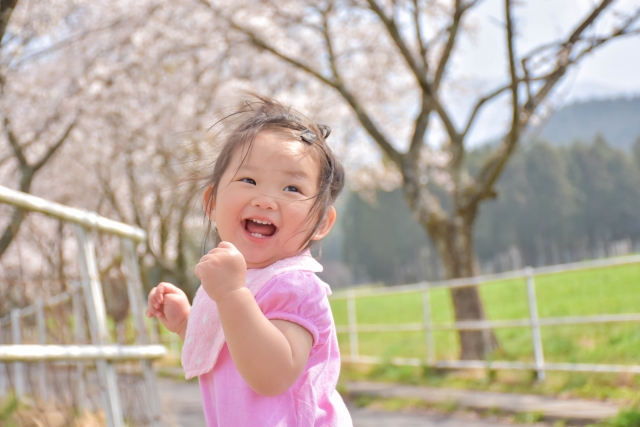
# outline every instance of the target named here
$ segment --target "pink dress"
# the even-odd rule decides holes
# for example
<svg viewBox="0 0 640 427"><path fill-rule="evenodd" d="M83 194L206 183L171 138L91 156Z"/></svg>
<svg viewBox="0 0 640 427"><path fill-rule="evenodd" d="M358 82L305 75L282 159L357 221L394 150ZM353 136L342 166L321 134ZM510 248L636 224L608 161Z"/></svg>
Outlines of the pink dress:
<svg viewBox="0 0 640 427"><path fill-rule="evenodd" d="M224 340L214 304L202 289L198 290L190 316L183 352L183 364L187 378L198 375L199 379L206 422L208 427L293 427L321 426L334 427L351 427L352 423L349 413L342 399L335 389L340 369L340 357L335 328L327 296L331 292L329 286L318 279L314 272L321 271L322 267L307 253L280 261L263 269L249 270L247 276L247 286L254 294L259 307L268 319L286 320L300 325L309 331L314 339L307 365L302 374L289 390L279 396L267 397L257 394L248 386L235 367Z"/></svg>

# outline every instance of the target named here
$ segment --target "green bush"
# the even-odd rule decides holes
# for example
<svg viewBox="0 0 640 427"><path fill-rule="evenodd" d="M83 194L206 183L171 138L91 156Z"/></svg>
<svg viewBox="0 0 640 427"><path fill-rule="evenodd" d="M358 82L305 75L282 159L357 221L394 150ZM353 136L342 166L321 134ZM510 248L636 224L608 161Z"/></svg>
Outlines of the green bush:
<svg viewBox="0 0 640 427"><path fill-rule="evenodd" d="M606 425L608 427L640 427L640 412L636 409L628 409L620 412L616 417L609 421Z"/></svg>

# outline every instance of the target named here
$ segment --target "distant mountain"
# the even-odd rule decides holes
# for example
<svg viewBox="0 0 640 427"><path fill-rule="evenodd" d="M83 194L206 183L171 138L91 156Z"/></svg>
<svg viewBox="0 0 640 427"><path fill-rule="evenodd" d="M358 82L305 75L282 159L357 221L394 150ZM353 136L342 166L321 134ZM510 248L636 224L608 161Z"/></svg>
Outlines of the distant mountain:
<svg viewBox="0 0 640 427"><path fill-rule="evenodd" d="M640 97L603 100L582 101L565 106L555 112L543 127L537 139L548 141L554 145L566 145L576 140L591 142L598 133L603 135L608 142L617 147L630 150L634 142L640 135Z"/></svg>

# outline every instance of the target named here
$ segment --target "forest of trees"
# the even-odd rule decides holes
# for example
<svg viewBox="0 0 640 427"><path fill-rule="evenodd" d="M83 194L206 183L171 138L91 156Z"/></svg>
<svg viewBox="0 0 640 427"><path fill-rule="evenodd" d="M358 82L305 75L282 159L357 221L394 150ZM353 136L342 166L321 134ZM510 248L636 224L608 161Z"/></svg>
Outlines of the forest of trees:
<svg viewBox="0 0 640 427"><path fill-rule="evenodd" d="M590 141L599 133L613 145L628 151L633 145L640 132L640 120L638 120L640 109L640 97L635 97L591 100L574 103L564 106L550 117L548 121L541 126L538 138L554 145L568 145L576 140Z"/></svg>
<svg viewBox="0 0 640 427"><path fill-rule="evenodd" d="M569 262L622 254L640 249L640 137L636 141L631 152L617 148L598 135L592 142L575 142L569 146L556 147L544 142L533 143L517 151L497 186L498 198L482 207L475 231L476 249L483 272L501 271L530 265L535 266ZM442 277L433 249L423 229L415 222L405 205L400 190L392 192L379 192L373 205L352 194L348 196L343 207L341 228L332 239L342 241L341 258L351 268L352 277L340 279L363 283L381 281L389 285ZM469 156L467 168L473 170L489 149L481 147ZM336 244L330 243L323 256L331 258Z"/></svg>

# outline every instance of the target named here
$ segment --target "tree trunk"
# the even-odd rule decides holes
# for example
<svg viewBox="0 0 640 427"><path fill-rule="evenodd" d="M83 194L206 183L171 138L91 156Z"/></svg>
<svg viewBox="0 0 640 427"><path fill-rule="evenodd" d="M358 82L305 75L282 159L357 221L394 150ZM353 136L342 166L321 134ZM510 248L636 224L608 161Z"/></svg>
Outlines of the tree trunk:
<svg viewBox="0 0 640 427"><path fill-rule="evenodd" d="M465 215L460 213L452 219L430 220L425 226L436 248L444 267L447 279L452 279L472 277L479 273L473 246L473 227L475 219L475 212L470 212ZM459 331L461 350L460 359L465 360L484 360L498 347L498 343L492 331L488 330L481 331ZM475 320L486 320L485 313L477 286L450 289L456 321Z"/></svg>

